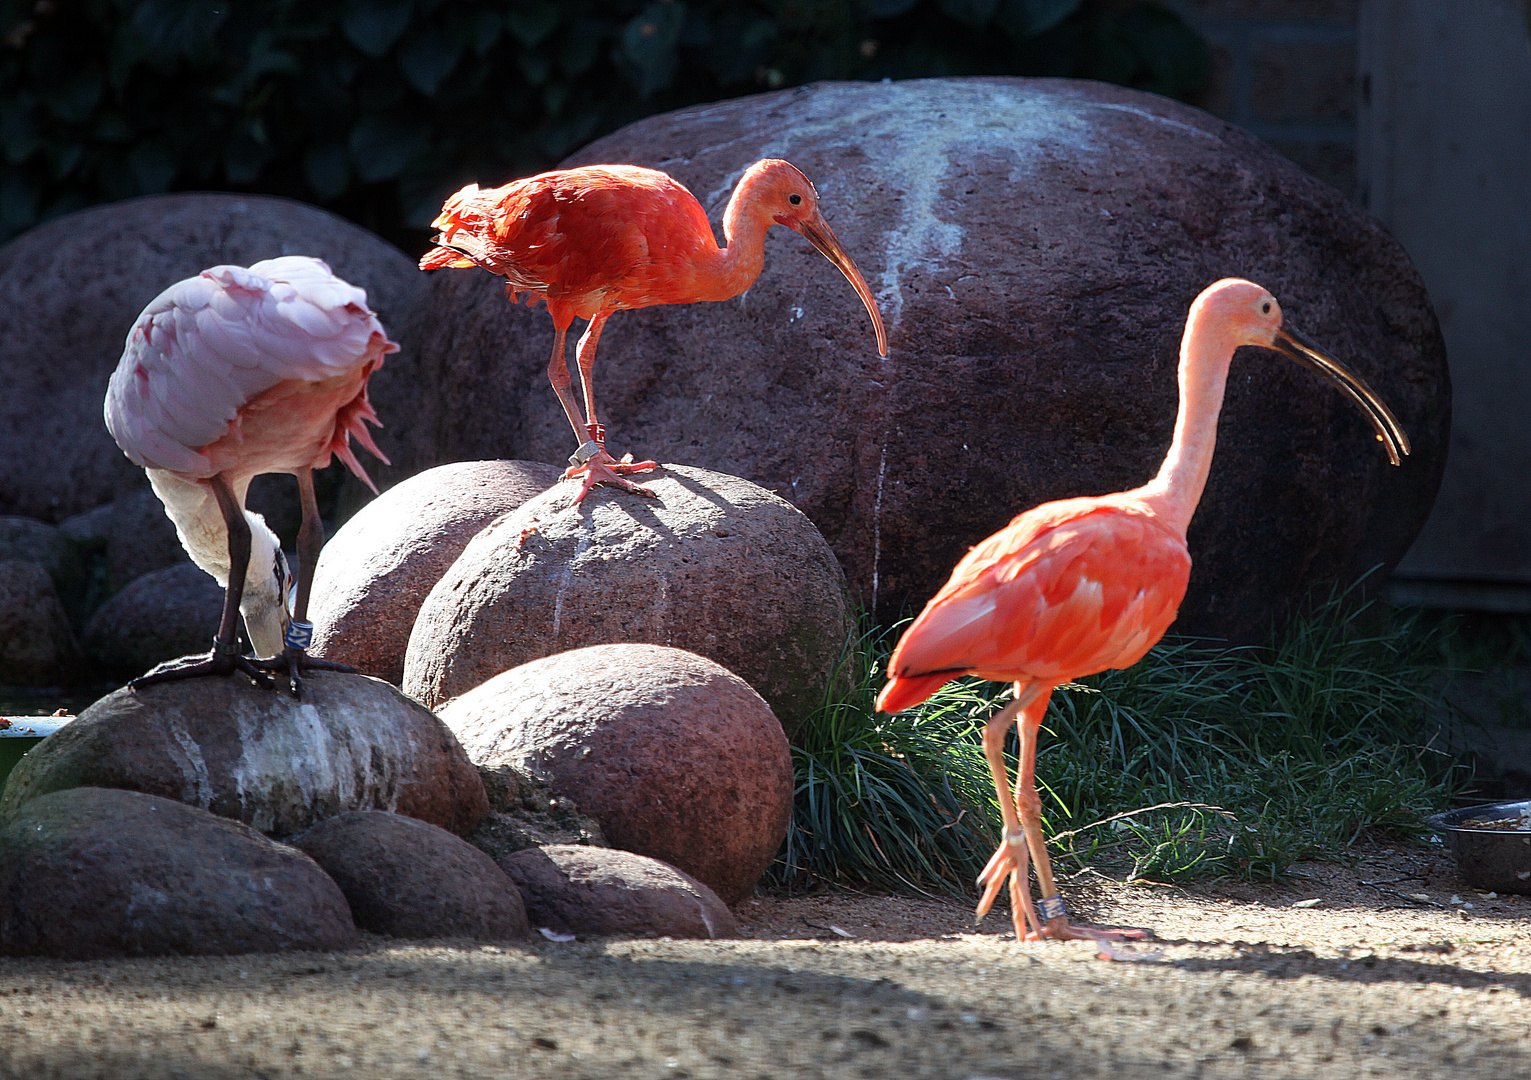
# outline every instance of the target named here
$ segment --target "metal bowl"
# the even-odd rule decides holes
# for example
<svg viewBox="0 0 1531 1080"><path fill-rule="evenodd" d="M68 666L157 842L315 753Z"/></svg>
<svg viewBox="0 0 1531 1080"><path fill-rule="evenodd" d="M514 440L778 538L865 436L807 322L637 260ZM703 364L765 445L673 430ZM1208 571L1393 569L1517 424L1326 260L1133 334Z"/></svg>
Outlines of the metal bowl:
<svg viewBox="0 0 1531 1080"><path fill-rule="evenodd" d="M0 793L3 791L8 776L27 751L73 720L74 716L52 717L22 716L0 717L5 726L0 726Z"/></svg>
<svg viewBox="0 0 1531 1080"><path fill-rule="evenodd" d="M1531 830L1476 828L1462 824L1471 820L1504 820L1524 817L1531 809L1531 799L1466 807L1427 818L1427 824L1443 837L1456 858L1463 877L1476 888L1490 891L1531 894Z"/></svg>

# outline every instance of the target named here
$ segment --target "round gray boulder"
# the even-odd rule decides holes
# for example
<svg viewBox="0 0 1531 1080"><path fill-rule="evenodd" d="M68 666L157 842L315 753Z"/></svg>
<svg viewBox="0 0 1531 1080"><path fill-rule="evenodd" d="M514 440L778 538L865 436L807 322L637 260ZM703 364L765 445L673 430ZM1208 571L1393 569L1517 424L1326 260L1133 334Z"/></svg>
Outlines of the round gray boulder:
<svg viewBox="0 0 1531 1080"><path fill-rule="evenodd" d="M849 675L843 660L855 625L842 573L829 547L809 520L788 502L745 480L683 466L668 466L641 479L658 497L647 499L606 487L597 487L579 507L571 504L578 482L566 481L491 524L475 536L423 603L410 638L403 687L431 707L465 692L511 667L569 649L601 643L644 642L700 653L738 675L765 698L790 733L820 703L833 680Z"/></svg>
<svg viewBox="0 0 1531 1080"><path fill-rule="evenodd" d="M779 850L791 816L794 785L790 749L772 710L744 681L711 660L677 649L638 644L613 644L569 651L512 669L443 706L438 714L457 736L470 758L482 767L504 765L538 776L596 820L611 845L667 862L703 882L730 905L748 895Z"/></svg>
<svg viewBox="0 0 1531 1080"><path fill-rule="evenodd" d="M193 565L178 536L175 527L155 493L141 481L135 488L121 494L111 503L106 545L107 590L120 591L150 572L171 567Z"/></svg>
<svg viewBox="0 0 1531 1080"><path fill-rule="evenodd" d="M306 854L273 842L247 826L174 801L130 791L82 787L48 794L25 805L0 828L0 954L83 959L128 956L219 954L344 948L356 938L342 891Z"/></svg>
<svg viewBox="0 0 1531 1080"><path fill-rule="evenodd" d="M379 237L325 210L288 199L229 193L185 193L149 197L87 209L38 226L0 249L0 382L7 390L0 398L0 514L21 514L55 522L111 500L120 488L141 483L141 473L114 444L101 419L105 385L122 352L125 336L143 307L167 286L217 264L245 264L285 254L313 255L325 260L341 277L367 291L369 303L387 328L403 322L424 279L407 256Z"/></svg>
<svg viewBox="0 0 1531 1080"><path fill-rule="evenodd" d="M319 820L354 810L388 810L418 818L464 835L489 811L481 779L450 731L432 714L388 684L359 675L314 671L305 676L302 701L283 692L256 687L244 676L196 678L113 692L87 708L72 723L31 750L11 774L0 800L0 822L15 816L26 803L51 791L84 786L131 789L180 801L246 823L271 836L286 837L305 831Z"/></svg>
<svg viewBox="0 0 1531 1080"><path fill-rule="evenodd" d="M0 560L21 559L38 563L55 579L60 575L70 554L70 544L63 531L57 527L30 518L15 516L0 516Z"/></svg>
<svg viewBox="0 0 1531 1080"><path fill-rule="evenodd" d="M551 487L561 475L556 467L536 462L475 461L444 464L401 482L362 508L326 543L317 566L310 612L314 628L313 654L340 662L397 685L402 681L409 636L422 602L469 542L488 523Z"/></svg>
<svg viewBox="0 0 1531 1080"><path fill-rule="evenodd" d="M564 933L592 936L656 937L715 939L739 936L732 912L707 885L660 861L620 850L571 845L555 845L519 851L501 860L500 866L522 894L532 926Z"/></svg>
<svg viewBox="0 0 1531 1080"><path fill-rule="evenodd" d="M96 610L84 628L82 647L86 655L104 674L125 677L140 675L159 662L194 653L205 653L218 629L223 603L223 589L204 571L188 561L142 575Z"/></svg>
<svg viewBox="0 0 1531 1080"><path fill-rule="evenodd" d="M490 856L449 832L418 819L380 811L356 811L326 819L295 840L293 845L307 854L342 887L357 926L371 932L401 938L466 937L488 942L525 938L530 931L520 893Z"/></svg>
<svg viewBox="0 0 1531 1080"><path fill-rule="evenodd" d="M76 672L79 657L77 644L53 581L44 565L32 559L0 559L0 686L47 687L66 683Z"/></svg>
<svg viewBox="0 0 1531 1080"><path fill-rule="evenodd" d="M927 601L970 546L1043 500L1129 489L1152 477L1169 443L1177 405L1176 358L1188 305L1205 286L1232 275L1270 287L1295 324L1360 374L1391 404L1414 444L1414 456L1394 470L1351 404L1311 374L1269 352L1246 350L1230 380L1216 462L1189 540L1196 566L1178 628L1239 637L1262 630L1272 611L1318 582L1347 578L1403 555L1426 517L1443 469L1451 404L1444 347L1423 283L1400 246L1361 209L1242 130L1166 98L1097 83L1045 79L989 78L830 83L708 104L642 120L589 144L565 165L626 161L666 170L695 192L716 224L741 171L759 157L787 157L817 183L825 215L876 293L891 337L891 356L880 360L862 305L838 272L795 233L771 230L762 277L739 299L618 313L604 331L596 371L613 451L727 471L766 487L806 512L839 555L856 597L886 620ZM574 448L567 423L543 373L553 332L545 312L511 305L487 272L442 270L411 341L416 375L457 421L399 448L412 469L455 458L497 456L559 461Z"/></svg>

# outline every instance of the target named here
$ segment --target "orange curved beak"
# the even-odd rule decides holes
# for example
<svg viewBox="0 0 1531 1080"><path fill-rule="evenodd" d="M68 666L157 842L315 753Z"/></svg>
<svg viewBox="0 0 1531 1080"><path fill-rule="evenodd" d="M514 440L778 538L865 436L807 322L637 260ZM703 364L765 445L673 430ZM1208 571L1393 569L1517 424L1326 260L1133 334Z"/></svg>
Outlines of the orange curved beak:
<svg viewBox="0 0 1531 1080"><path fill-rule="evenodd" d="M811 218L797 221L776 217L778 222L799 232L822 254L842 272L864 303L874 328L880 356L887 357L888 349L885 328L871 290L851 258L816 208Z"/></svg>
<svg viewBox="0 0 1531 1080"><path fill-rule="evenodd" d="M1270 347L1321 376L1342 392L1367 418L1375 428L1377 440L1383 443L1392 464L1398 466L1411 449L1408 439L1399 422L1387 405L1364 380L1327 355L1314 343L1289 323L1285 323L1278 329Z"/></svg>

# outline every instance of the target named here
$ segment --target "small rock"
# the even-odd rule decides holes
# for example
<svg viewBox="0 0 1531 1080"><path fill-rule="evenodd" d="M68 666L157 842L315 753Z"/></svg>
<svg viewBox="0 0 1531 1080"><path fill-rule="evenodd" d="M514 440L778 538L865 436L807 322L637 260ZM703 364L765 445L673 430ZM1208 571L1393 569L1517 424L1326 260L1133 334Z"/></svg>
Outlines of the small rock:
<svg viewBox="0 0 1531 1080"><path fill-rule="evenodd" d="M580 812L574 800L564 795L555 796L547 784L530 774L506 765L480 766L479 771L488 797L490 812L465 839L496 860L518 851L533 847L555 844L582 844L605 847L609 845L599 824L595 819Z"/></svg>
<svg viewBox="0 0 1531 1080"><path fill-rule="evenodd" d="M769 703L789 733L821 702L832 683L851 677L843 662L855 623L838 562L811 522L791 504L748 481L689 467L669 466L640 478L658 497L650 500L601 486L574 507L575 482L562 483L497 520L475 536L423 603L409 642L403 688L432 708L517 665L577 647L614 642L646 642L699 653L739 675Z"/></svg>
<svg viewBox="0 0 1531 1080"><path fill-rule="evenodd" d="M219 626L223 604L223 590L211 576L189 561L144 574L100 607L85 626L82 645L86 654L104 673L126 678L142 674L159 662L194 653L206 653Z"/></svg>
<svg viewBox="0 0 1531 1080"><path fill-rule="evenodd" d="M1321 905L1323 902L1321 898L1312 898L1294 902L1289 906L1299 909L1315 908Z"/></svg>
<svg viewBox="0 0 1531 1080"><path fill-rule="evenodd" d="M769 706L742 680L713 661L681 650L643 644L612 644L574 650L514 668L442 707L438 713L479 766L507 766L545 779L553 791L573 797L616 847L662 860L706 883L728 904L736 903L751 891L780 848L792 811L793 777L789 745Z"/></svg>
<svg viewBox="0 0 1531 1080"><path fill-rule="evenodd" d="M69 725L31 750L11 774L0 799L0 822L12 818L25 803L50 791L83 786L124 788L175 799L248 824L269 835L283 837L303 832L319 820L353 810L381 809L416 817L461 834L471 831L488 809L482 781L452 734L435 716L385 682L354 674L311 672L305 676L301 702L280 691L256 687L243 675L179 680L137 690L122 688L94 703Z"/></svg>
<svg viewBox="0 0 1531 1080"><path fill-rule="evenodd" d="M110 534L113 516L115 512L114 503L106 503L92 509L81 512L63 520L58 527L63 536L74 543L90 545L105 544Z"/></svg>
<svg viewBox="0 0 1531 1080"><path fill-rule="evenodd" d="M110 593L121 590L151 571L189 563L189 558L163 505L153 491L140 485L113 501L106 551L107 588Z"/></svg>
<svg viewBox="0 0 1531 1080"><path fill-rule="evenodd" d="M76 671L79 657L78 646L53 582L44 566L30 559L2 559L0 563L0 685L28 687L56 686L69 681Z"/></svg>
<svg viewBox="0 0 1531 1080"><path fill-rule="evenodd" d="M84 787L47 794L26 804L0 828L0 951L7 955L86 959L121 956L220 954L344 948L354 940L354 927L341 890L307 855L272 841L246 826L169 799L128 791Z"/></svg>
<svg viewBox="0 0 1531 1080"><path fill-rule="evenodd" d="M500 866L520 891L532 925L556 932L588 936L658 937L715 939L739 936L733 915L713 891L690 876L662 862L626 851L580 846L557 845L518 852L500 861Z"/></svg>
<svg viewBox="0 0 1531 1080"><path fill-rule="evenodd" d="M324 820L294 841L294 845L315 860L342 888L357 926L367 931L399 938L463 937L492 942L524 938L530 933L520 893L490 856L447 831L417 819L381 811L355 811Z"/></svg>
<svg viewBox="0 0 1531 1080"><path fill-rule="evenodd" d="M313 654L341 662L397 685L401 683L410 633L423 600L476 534L491 521L551 487L559 479L560 469L542 462L498 461L456 462L425 471L392 488L357 512L325 545L316 570L311 617L314 627Z"/></svg>
<svg viewBox="0 0 1531 1080"><path fill-rule="evenodd" d="M16 559L33 561L41 565L51 577L57 578L68 556L69 544L60 528L33 519L15 516L0 516L0 561Z"/></svg>

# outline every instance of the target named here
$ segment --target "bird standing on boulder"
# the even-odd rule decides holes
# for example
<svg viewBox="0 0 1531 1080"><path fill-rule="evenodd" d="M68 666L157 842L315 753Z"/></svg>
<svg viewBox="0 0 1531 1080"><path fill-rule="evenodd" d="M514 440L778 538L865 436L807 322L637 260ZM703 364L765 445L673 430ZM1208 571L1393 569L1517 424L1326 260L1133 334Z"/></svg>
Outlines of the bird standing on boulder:
<svg viewBox="0 0 1531 1080"><path fill-rule="evenodd" d="M377 491L348 444L351 436L385 463L362 421L379 423L367 397L367 382L386 354L398 351L367 304L366 292L338 278L320 259L288 255L245 267L219 265L169 287L149 304L135 322L108 388L104 409L108 429L129 458L144 468L191 558L226 589L222 618L210 655L167 662L131 683L136 688L163 681L240 670L269 687L268 671L285 672L292 695L300 693L300 671L309 668L351 670L306 655L311 627L306 621L309 588L323 537L311 472L338 456L365 484ZM290 576L278 540L261 517L243 508L250 480L262 473L293 473L298 480L304 518L298 541L299 572L294 607L288 610ZM241 655L237 641L237 619L242 612L256 659Z"/></svg>
<svg viewBox="0 0 1531 1080"><path fill-rule="evenodd" d="M526 293L529 306L543 298L556 328L548 375L580 443L564 478L585 474L576 505L600 482L641 494L652 494L624 476L658 467L654 462L612 458L605 448L605 427L598 421L592 377L596 348L606 320L616 311L657 305L731 299L747 290L762 272L764 236L774 223L799 231L846 276L868 309L881 355L887 356L886 334L870 288L820 213L816 189L800 171L786 161L766 159L748 167L735 189L723 216L726 246L719 248L703 208L686 188L663 172L630 165L598 165L548 172L489 190L469 185L448 199L434 225L442 232L420 262L421 269L482 267L506 279L508 296ZM584 417L580 415L565 357L565 336L575 317L590 320L576 348L584 395Z"/></svg>
<svg viewBox="0 0 1531 1080"><path fill-rule="evenodd" d="M889 678L876 707L890 713L913 707L950 680L965 675L1014 683L1014 699L987 722L982 739L1004 822L1004 840L977 881L984 888L977 910L981 919L1008 878L1014 928L1018 939L1142 936L1071 925L1055 886L1043 839L1034 771L1038 730L1055 686L1107 669L1131 667L1159 640L1176 617L1192 567L1185 535L1209 474L1229 366L1238 346L1271 348L1324 376L1365 412L1395 466L1410 451L1407 438L1390 410L1366 384L1285 324L1273 295L1247 280L1225 279L1209 287L1191 304L1177 369L1181 399L1171 447L1156 477L1138 489L1109 495L1062 500L1035 507L972 549L902 637L889 662ZM1012 799L1001 748L1011 720L1019 727L1020 743L1016 796ZM1042 894L1039 918L1028 883L1028 846Z"/></svg>

